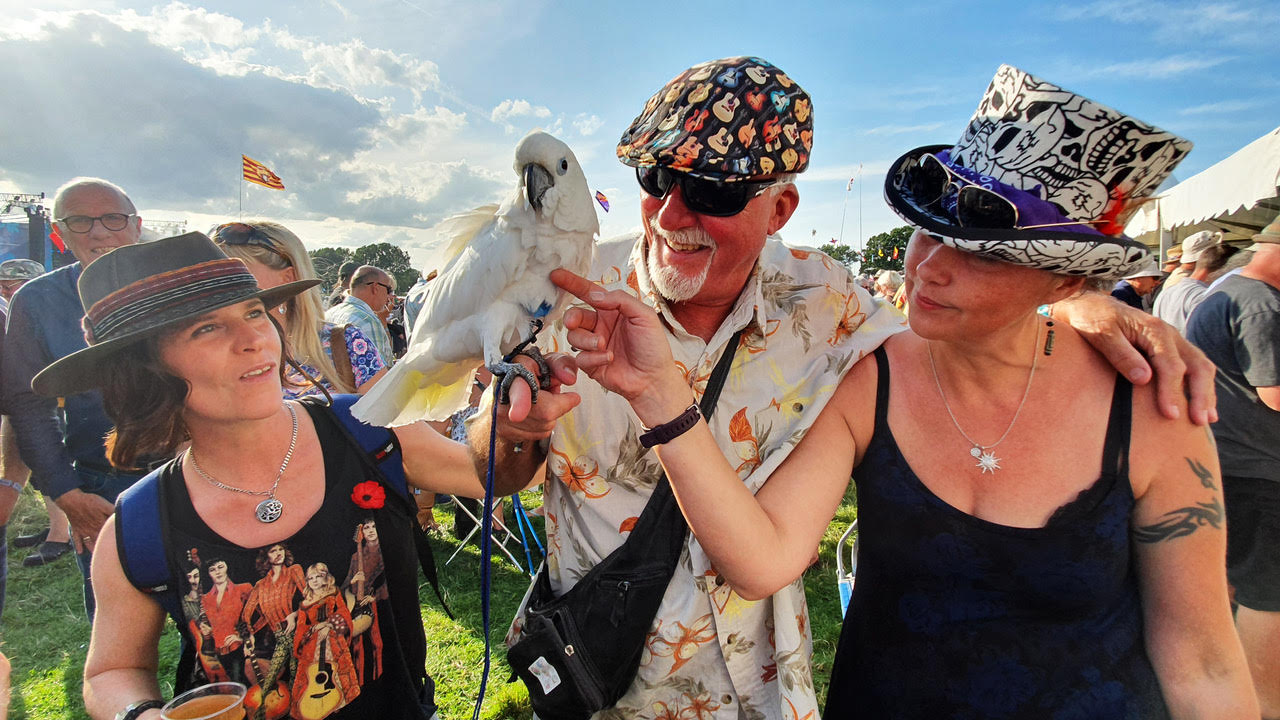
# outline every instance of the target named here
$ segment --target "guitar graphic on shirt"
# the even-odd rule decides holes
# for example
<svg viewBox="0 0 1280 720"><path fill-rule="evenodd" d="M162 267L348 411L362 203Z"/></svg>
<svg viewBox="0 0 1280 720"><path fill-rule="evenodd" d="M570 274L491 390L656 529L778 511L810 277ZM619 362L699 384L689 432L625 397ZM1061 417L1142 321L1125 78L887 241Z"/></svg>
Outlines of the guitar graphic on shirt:
<svg viewBox="0 0 1280 720"><path fill-rule="evenodd" d="M307 668L307 685L298 703L300 715L306 720L322 720L342 704L343 697L334 680L334 669L327 657L327 637L320 640L315 662Z"/></svg>

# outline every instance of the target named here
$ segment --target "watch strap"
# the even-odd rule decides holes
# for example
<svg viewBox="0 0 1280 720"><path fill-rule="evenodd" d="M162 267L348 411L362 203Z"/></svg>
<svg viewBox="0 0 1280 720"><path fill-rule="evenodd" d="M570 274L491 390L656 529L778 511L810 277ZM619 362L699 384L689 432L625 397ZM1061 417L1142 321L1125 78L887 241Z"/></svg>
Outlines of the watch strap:
<svg viewBox="0 0 1280 720"><path fill-rule="evenodd" d="M690 405L684 412L671 421L656 426L639 435L639 440L642 446L647 449L659 444L664 444L681 435L696 425L701 416L699 407L696 403Z"/></svg>
<svg viewBox="0 0 1280 720"><path fill-rule="evenodd" d="M164 701L156 699L146 699L129 705L114 716L114 720L136 720L143 713L152 709L160 709L165 705Z"/></svg>

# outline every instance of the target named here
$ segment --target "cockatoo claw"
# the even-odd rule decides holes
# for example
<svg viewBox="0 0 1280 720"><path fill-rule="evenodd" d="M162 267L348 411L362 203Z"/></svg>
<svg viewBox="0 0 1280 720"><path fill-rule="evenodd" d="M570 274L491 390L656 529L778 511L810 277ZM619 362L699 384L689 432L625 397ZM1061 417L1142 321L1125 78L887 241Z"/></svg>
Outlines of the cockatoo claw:
<svg viewBox="0 0 1280 720"><path fill-rule="evenodd" d="M513 354L522 355L530 358L537 364L537 379L542 390L549 390L551 387L551 371L549 366L539 349L535 346L531 345Z"/></svg>
<svg viewBox="0 0 1280 720"><path fill-rule="evenodd" d="M517 377L523 380L529 385L531 394L531 402L536 403L540 385L539 378L521 363L515 362L502 361L487 366L487 369L496 377L501 379L498 389L498 400L500 404L509 404L509 389Z"/></svg>

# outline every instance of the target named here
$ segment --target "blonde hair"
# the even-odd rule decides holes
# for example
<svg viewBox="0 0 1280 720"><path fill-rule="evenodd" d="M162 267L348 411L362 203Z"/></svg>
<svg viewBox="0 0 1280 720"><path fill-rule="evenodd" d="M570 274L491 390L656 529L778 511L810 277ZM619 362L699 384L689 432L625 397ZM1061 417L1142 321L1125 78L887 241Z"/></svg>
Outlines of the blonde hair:
<svg viewBox="0 0 1280 720"><path fill-rule="evenodd" d="M342 379L329 355L324 350L320 334L324 322L323 299L319 287L313 287L287 300L285 304L285 336L289 354L300 363L304 363L319 371L319 375L339 393L352 393L357 390ZM275 270L282 270L293 266L297 281L317 278L312 261L302 242L296 235L279 223L265 220L251 220L244 222L271 240L278 253L259 245L228 244L218 243L228 256L250 262L255 262Z"/></svg>

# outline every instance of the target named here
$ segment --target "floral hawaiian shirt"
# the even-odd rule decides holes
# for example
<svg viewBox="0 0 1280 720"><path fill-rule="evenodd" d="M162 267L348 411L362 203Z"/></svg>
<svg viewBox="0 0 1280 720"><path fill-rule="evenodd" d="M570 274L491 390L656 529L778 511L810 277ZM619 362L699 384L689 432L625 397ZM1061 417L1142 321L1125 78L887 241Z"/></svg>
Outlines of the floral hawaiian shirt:
<svg viewBox="0 0 1280 720"><path fill-rule="evenodd" d="M684 331L649 284L643 259L644 245L635 235L599 243L590 277L608 289L625 289L655 308L667 323L673 355L699 395L728 341L738 329L745 329L710 426L722 450L748 487L756 492L803 436L852 364L904 327L903 317L859 288L846 268L820 251L791 248L771 238L737 303L709 343ZM760 602L743 600L719 577L695 538L691 536L651 628L636 679L617 705L596 715L599 720L687 718L693 720L816 719L818 710L810 666L812 646L805 595L800 579ZM560 595L624 541L662 473L655 454L640 446L641 424L625 400L582 376L572 390L583 396L581 404L560 420L550 440L544 495L550 581ZM519 637L523 607L508 634L508 643ZM567 348L561 326L549 349Z"/></svg>
<svg viewBox="0 0 1280 720"><path fill-rule="evenodd" d="M368 304L356 297L348 295L343 302L327 310L325 314L326 321L339 325L351 324L360 329L367 339L371 340L387 367L392 365L395 359L390 337L385 325Z"/></svg>
<svg viewBox="0 0 1280 720"><path fill-rule="evenodd" d="M344 332L344 338L356 387L363 385L386 366L378 351L359 329L353 325L346 325ZM286 377L293 386L284 387L284 398L289 399L321 394L321 390L290 366L286 371ZM322 348L332 362L331 331L337 326L326 322L321 325L320 336ZM319 373L318 369L306 363L300 363L301 367L328 390L333 393L333 385Z"/></svg>

